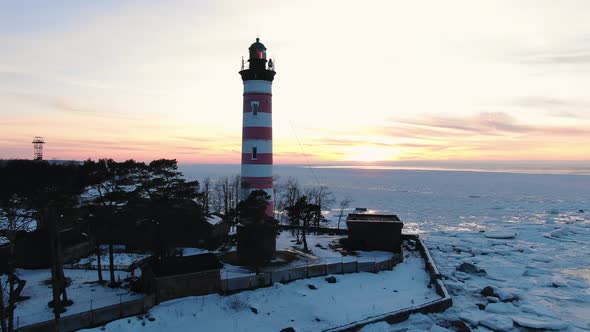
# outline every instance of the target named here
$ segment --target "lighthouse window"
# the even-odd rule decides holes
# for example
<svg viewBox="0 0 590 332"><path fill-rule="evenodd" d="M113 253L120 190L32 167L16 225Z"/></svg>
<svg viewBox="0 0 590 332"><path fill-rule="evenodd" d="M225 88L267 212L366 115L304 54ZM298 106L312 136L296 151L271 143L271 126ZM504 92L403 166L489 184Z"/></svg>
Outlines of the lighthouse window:
<svg viewBox="0 0 590 332"><path fill-rule="evenodd" d="M252 147L252 160L256 160L257 158L257 147Z"/></svg>
<svg viewBox="0 0 590 332"><path fill-rule="evenodd" d="M258 114L259 105L259 103L258 101L255 101L251 102L251 109L254 117L255 116Z"/></svg>

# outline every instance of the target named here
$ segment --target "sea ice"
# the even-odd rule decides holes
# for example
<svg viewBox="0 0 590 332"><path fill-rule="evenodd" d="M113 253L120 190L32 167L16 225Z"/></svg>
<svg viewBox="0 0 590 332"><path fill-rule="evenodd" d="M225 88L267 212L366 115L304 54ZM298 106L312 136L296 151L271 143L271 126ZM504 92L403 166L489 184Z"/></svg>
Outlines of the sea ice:
<svg viewBox="0 0 590 332"><path fill-rule="evenodd" d="M517 235L517 233L513 232L493 231L487 231L483 234L486 238L499 239L514 239Z"/></svg>
<svg viewBox="0 0 590 332"><path fill-rule="evenodd" d="M530 316L520 315L516 315L511 317L516 325L528 328L540 330L563 330L568 328L568 324L561 321L545 318Z"/></svg>

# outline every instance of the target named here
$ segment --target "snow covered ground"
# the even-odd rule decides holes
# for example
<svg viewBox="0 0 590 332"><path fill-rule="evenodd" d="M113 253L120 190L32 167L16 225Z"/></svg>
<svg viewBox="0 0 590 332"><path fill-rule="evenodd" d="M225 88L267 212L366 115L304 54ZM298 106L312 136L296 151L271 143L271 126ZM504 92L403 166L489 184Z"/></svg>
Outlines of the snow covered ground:
<svg viewBox="0 0 590 332"><path fill-rule="evenodd" d="M126 253L118 252L113 253L113 260L115 269L120 270L129 270L132 264L139 262L151 256L150 254ZM98 263L97 256L93 254L88 257L80 259L78 262L74 264L74 267L90 267L93 269L97 269ZM100 258L101 258L101 265L103 270L105 271L109 269L109 257L108 253L103 253Z"/></svg>
<svg viewBox="0 0 590 332"><path fill-rule="evenodd" d="M337 283L329 283L322 277L298 280L287 284L275 283L272 287L243 292L228 296L212 295L179 299L163 303L151 309L149 315L152 320L124 319L113 322L103 328L107 331L166 331L170 332L191 330L198 331L279 331L284 328L294 327L296 331L317 331L402 308L414 304L422 304L439 298L433 288L427 288L429 277L423 268L423 260L418 256L411 256L392 271L385 271L378 273L363 273L340 275L335 275ZM103 331L100 327L94 331ZM423 287L416 287L417 283Z"/></svg>
<svg viewBox="0 0 590 332"><path fill-rule="evenodd" d="M272 269L286 269L309 265L320 264L326 264L354 262L381 262L391 259L393 255L391 252L379 251L355 251L353 255L344 256L330 247L330 245L346 235L309 234L307 238L309 253L303 253L303 244L297 244L295 236L291 234L291 231L282 231L277 238L277 250L282 251L287 251L295 249L298 256L305 255L301 258L279 267L275 267ZM223 279L228 279L246 276L254 276L255 272L240 266L235 266L230 264L224 263L221 273ZM262 268L263 273L271 270Z"/></svg>
<svg viewBox="0 0 590 332"><path fill-rule="evenodd" d="M477 331L501 330L524 331L516 325L540 329L590 330L590 206L590 176L430 171L414 171L355 169L315 169L313 175L305 168L277 166L274 171L284 179L295 176L303 185L314 185L314 177L334 191L337 202L348 195L355 200L351 207L365 207L380 213L395 213L405 222L404 233L421 233L441 271L447 277L446 284L453 297L454 306L442 314L414 315L407 321L396 325L381 323L368 326L362 331L444 331L452 321L459 320L471 325ZM107 331L180 331L199 326L204 330L219 331L276 331L288 326L301 327L297 330L317 331L328 325L331 319L354 320L347 312L371 313L387 307L390 312L398 303L398 298L388 296L391 285L380 286L380 282L395 281L397 277L390 274L402 271L407 276L414 276L415 271L396 269L391 272L337 276L339 283L329 285L321 278L301 280L285 285L241 293L228 297L214 295L176 300L155 307L149 312L155 320L124 319L107 325ZM216 166L186 166L181 169L188 177L227 176L239 173L239 166ZM326 215L334 225L338 211L334 210ZM279 239L279 245L292 246L289 238ZM311 244L315 254L321 255L323 251ZM486 297L481 293L487 286L491 286ZM310 290L307 285L313 283L319 290ZM257 308L257 315L249 307ZM365 293L371 297L358 297Z"/></svg>
<svg viewBox="0 0 590 332"><path fill-rule="evenodd" d="M89 283L97 280L97 272L84 270L64 270L65 277L71 279L71 284L67 289L68 298L75 302L61 316L66 316L100 307L117 304L121 301L136 299L142 296L138 294L131 293L124 289L110 288L105 285L100 285L93 283ZM21 295L30 297L31 298L18 303L15 313L15 323L18 319L18 325L23 326L53 319L53 311L46 304L52 300L52 289L49 285L51 277L51 273L49 269L35 270L24 270L20 269L16 271L20 278L27 281L27 283ZM116 277L122 280L129 275L127 272L116 271ZM103 271L103 277L108 281L109 273Z"/></svg>
<svg viewBox="0 0 590 332"><path fill-rule="evenodd" d="M329 244L334 242L341 238L346 237L346 235L334 235L320 234L316 235L312 234L307 236L308 247L312 255L316 257L315 261L326 263L359 261L360 262L370 262L389 259L392 257L392 253L383 251L355 251L355 255L351 255L343 257L341 253L330 248ZM293 248L302 250L304 245L295 243L295 238L290 231L283 231L277 238L277 250L283 250Z"/></svg>
<svg viewBox="0 0 590 332"><path fill-rule="evenodd" d="M283 179L295 177L304 185L315 185L315 178L332 189L338 201L348 196L354 199L349 212L355 207L365 207L380 213L395 213L405 222L404 233L421 233L442 273L448 277L447 284L455 306L443 314L417 315L408 322L392 326L382 323L367 327L365 331L429 330L436 324L445 325L448 321L459 319L473 323L481 331L487 331L491 327L502 330L517 329L514 324L524 324L547 328L566 327L570 330L590 330L590 206L590 176L574 175L392 170L368 169L335 169L317 168L312 172L304 167L286 166L275 166L275 172ZM187 165L182 169L188 177L222 176L239 173L239 166L224 166ZM494 298L487 299L480 293L485 286L495 287L515 295L519 299L508 304L488 305ZM477 275L455 270L464 262L472 263L486 272ZM511 233L517 235L512 239L497 239L486 237L482 230L505 235ZM338 212L335 208L327 217L334 226ZM479 311L478 304L486 309Z"/></svg>

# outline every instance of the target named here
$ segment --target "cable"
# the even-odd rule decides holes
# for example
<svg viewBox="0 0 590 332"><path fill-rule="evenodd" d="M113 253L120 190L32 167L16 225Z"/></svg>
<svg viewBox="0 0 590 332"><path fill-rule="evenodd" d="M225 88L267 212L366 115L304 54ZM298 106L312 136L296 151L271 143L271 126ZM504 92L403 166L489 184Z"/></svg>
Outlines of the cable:
<svg viewBox="0 0 590 332"><path fill-rule="evenodd" d="M312 174L313 177L318 187L322 187L313 169L310 164L306 153L305 152L296 132L294 127L290 119L288 119L289 122L297 142L304 157L306 161L308 168Z"/></svg>

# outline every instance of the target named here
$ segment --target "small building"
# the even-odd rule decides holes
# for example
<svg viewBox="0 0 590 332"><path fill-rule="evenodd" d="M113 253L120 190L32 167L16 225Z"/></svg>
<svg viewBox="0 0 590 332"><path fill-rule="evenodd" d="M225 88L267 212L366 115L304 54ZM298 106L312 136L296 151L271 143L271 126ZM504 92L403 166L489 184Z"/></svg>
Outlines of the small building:
<svg viewBox="0 0 590 332"><path fill-rule="evenodd" d="M402 250L402 241L401 232L404 225L396 215L370 214L349 214L346 219L348 230L348 244L352 249L363 250L376 250L389 251L401 254Z"/></svg>
<svg viewBox="0 0 590 332"><path fill-rule="evenodd" d="M142 290L148 293L155 293L157 303L177 298L189 296L197 296L221 292L221 276L220 271L223 266L214 254L210 253L204 254L181 257L174 257L161 261L154 259L142 267L141 286Z"/></svg>

